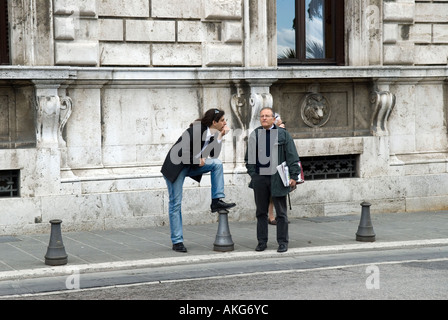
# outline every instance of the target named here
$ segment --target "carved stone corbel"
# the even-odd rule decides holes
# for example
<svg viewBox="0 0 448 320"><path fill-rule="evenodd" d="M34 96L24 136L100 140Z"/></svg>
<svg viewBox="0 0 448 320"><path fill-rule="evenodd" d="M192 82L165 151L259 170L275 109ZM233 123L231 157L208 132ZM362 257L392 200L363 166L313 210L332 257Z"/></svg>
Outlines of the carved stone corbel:
<svg viewBox="0 0 448 320"><path fill-rule="evenodd" d="M68 96L61 99L57 96L37 96L36 110L37 114L36 119L36 138L38 147L49 148L65 147L65 142L62 135L63 130L71 114L72 106L72 101Z"/></svg>
<svg viewBox="0 0 448 320"><path fill-rule="evenodd" d="M396 102L396 96L392 93L388 91L375 91L371 93L371 103L373 111L373 115L371 131L374 136L389 136L388 127L388 120Z"/></svg>
<svg viewBox="0 0 448 320"><path fill-rule="evenodd" d="M246 125L245 116L247 114L247 110L245 110L247 106L245 95L241 88L237 87L237 93L233 95L232 94L230 106L235 115L237 115L238 125L241 129L245 129Z"/></svg>
<svg viewBox="0 0 448 320"><path fill-rule="evenodd" d="M256 108L256 111L260 111L263 107L268 107L272 108L273 104L273 99L271 94L269 93L252 93L250 99L250 104L252 108Z"/></svg>
<svg viewBox="0 0 448 320"><path fill-rule="evenodd" d="M232 123L232 134L234 142L234 147L235 151L234 156L234 162L237 168L244 168L244 160L245 142L247 138L247 124L248 126L247 116L248 112L246 95L242 89L237 85L237 94L232 95L230 103L232 112L237 117L233 118L238 121Z"/></svg>
<svg viewBox="0 0 448 320"><path fill-rule="evenodd" d="M62 148L66 147L66 142L63 136L63 132L68 120L71 116L73 103L71 98L69 97L62 97L60 100L61 104L60 119L59 129L58 133L58 137L59 147Z"/></svg>
<svg viewBox="0 0 448 320"><path fill-rule="evenodd" d="M267 107L272 108L273 106L273 98L271 94L269 93L252 93L250 97L249 103L251 107L251 115L250 128L253 129L259 126L259 119L258 119L260 111L262 108Z"/></svg>

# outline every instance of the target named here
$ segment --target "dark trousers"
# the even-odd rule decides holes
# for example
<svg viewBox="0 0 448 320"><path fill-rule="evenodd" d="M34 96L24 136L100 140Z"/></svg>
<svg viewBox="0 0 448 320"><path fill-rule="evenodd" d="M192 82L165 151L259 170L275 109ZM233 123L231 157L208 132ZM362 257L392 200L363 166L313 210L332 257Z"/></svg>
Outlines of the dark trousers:
<svg viewBox="0 0 448 320"><path fill-rule="evenodd" d="M257 235L258 243L267 243L268 239L268 212L271 195L271 176L267 175L257 175L253 177L252 184L254 192L256 207L257 229ZM288 229L287 206L286 196L281 197L272 197L273 202L276 213L277 229L277 240L278 244L288 244L289 237L288 236Z"/></svg>

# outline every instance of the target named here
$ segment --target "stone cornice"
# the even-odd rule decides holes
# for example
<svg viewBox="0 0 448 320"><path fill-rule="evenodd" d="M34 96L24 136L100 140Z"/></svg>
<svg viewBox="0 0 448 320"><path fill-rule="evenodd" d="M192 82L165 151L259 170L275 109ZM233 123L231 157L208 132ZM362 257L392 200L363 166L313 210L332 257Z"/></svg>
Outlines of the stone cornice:
<svg viewBox="0 0 448 320"><path fill-rule="evenodd" d="M70 80L76 78L77 72L71 68L61 67L36 67L14 66L0 66L0 80Z"/></svg>
<svg viewBox="0 0 448 320"><path fill-rule="evenodd" d="M73 67L35 67L13 66L0 66L0 80L51 80L63 83L71 82L97 84L140 84L144 85L151 84L167 85L172 84L222 84L235 81L263 82L267 83L279 80L295 79L299 80L312 79L337 79L360 80L387 81L391 83L405 81L437 80L442 81L448 79L448 66L423 67L413 66L386 66L352 67L313 66L264 68L229 68L225 67L221 68L95 68Z"/></svg>

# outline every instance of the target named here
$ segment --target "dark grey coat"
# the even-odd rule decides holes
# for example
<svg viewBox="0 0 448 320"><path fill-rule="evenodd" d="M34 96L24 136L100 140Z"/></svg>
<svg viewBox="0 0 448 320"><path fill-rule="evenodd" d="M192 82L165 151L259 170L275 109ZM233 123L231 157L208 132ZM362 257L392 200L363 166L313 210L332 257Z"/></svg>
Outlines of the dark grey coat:
<svg viewBox="0 0 448 320"><path fill-rule="evenodd" d="M277 163L274 158L273 164L271 172L271 196L278 197L286 196L291 191L290 187L285 187L276 169L276 165L280 164L284 161L286 161L289 168L291 179L298 180L298 175L300 174L299 157L294 141L286 129L275 127L271 131L271 138L276 135L278 138L278 142L273 143L273 148L271 152L272 157L277 157ZM252 178L257 174L257 160L259 160L259 151L263 152L263 146L259 142L259 137L263 137L260 130L266 130L260 126L253 131L249 137L248 144L245 156L245 160L247 172ZM252 187L253 178L248 187Z"/></svg>

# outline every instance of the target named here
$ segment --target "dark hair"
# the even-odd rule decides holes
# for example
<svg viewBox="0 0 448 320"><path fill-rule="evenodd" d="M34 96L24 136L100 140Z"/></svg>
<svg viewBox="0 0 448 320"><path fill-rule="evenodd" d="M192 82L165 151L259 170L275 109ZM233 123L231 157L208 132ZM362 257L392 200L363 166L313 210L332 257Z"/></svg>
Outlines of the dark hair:
<svg viewBox="0 0 448 320"><path fill-rule="evenodd" d="M193 122L199 122L203 125L209 127L213 124L213 121L218 122L223 117L225 113L224 111L219 109L214 108L207 111L206 111L202 118L198 119L197 119ZM192 127L193 123L189 125Z"/></svg>
<svg viewBox="0 0 448 320"><path fill-rule="evenodd" d="M202 118L200 120L202 125L209 127L213 124L213 121L218 122L223 117L225 113L223 110L219 110L219 109L214 108L207 111L206 111Z"/></svg>

